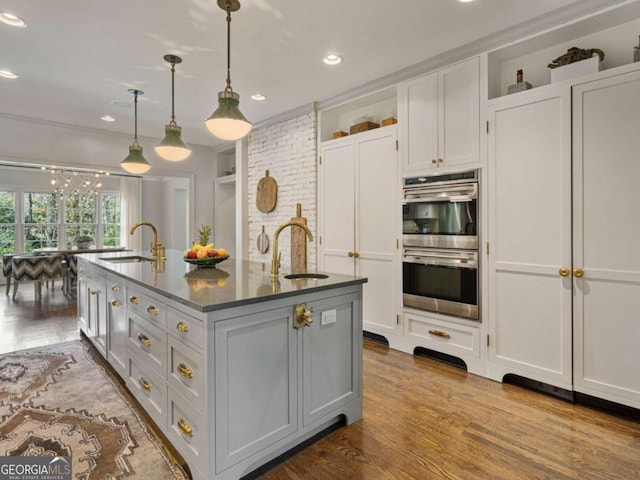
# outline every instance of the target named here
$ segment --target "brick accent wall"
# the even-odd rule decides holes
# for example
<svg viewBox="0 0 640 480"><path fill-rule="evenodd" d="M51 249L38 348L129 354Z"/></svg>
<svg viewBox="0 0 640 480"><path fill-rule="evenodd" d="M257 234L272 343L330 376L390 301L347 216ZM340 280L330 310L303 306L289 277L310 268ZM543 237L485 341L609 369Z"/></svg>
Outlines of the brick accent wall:
<svg viewBox="0 0 640 480"><path fill-rule="evenodd" d="M307 263L309 270L314 270L317 265L316 251L317 231L317 122L315 112L310 112L282 123L254 130L250 134L248 141L248 210L249 232L249 260L270 264L272 256L273 234L278 226L296 216L296 203L302 203L302 216L307 218L307 224L314 237L314 242L307 242ZM278 186L278 195L276 207L271 213L261 213L256 206L256 194L258 182L264 177L267 169ZM278 250L282 253L282 267L287 268L290 264L290 227L280 233ZM265 255L258 252L256 242L264 224L270 242L268 251Z"/></svg>

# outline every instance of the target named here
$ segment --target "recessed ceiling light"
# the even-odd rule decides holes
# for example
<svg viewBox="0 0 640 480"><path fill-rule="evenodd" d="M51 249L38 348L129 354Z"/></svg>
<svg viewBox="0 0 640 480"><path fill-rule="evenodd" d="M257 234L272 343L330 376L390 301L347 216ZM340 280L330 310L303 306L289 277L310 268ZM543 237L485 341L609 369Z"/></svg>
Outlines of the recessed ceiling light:
<svg viewBox="0 0 640 480"><path fill-rule="evenodd" d="M21 18L8 12L4 12L0 11L0 22L4 23L11 26L20 28L24 28L28 25Z"/></svg>
<svg viewBox="0 0 640 480"><path fill-rule="evenodd" d="M475 1L473 0L457 0L461 3L469 3Z"/></svg>
<svg viewBox="0 0 640 480"><path fill-rule="evenodd" d="M115 120L115 118L110 115L103 115L100 119L106 122L114 122Z"/></svg>
<svg viewBox="0 0 640 480"><path fill-rule="evenodd" d="M251 97L254 100L258 101L262 101L266 99L266 98L264 95L258 93L251 95Z"/></svg>
<svg viewBox="0 0 640 480"><path fill-rule="evenodd" d="M6 70L0 70L0 77L6 78L9 79L17 79L18 77L18 75L10 71Z"/></svg>
<svg viewBox="0 0 640 480"><path fill-rule="evenodd" d="M324 56L323 62L328 65L337 65L341 63L343 58L336 54L330 54L325 57Z"/></svg>

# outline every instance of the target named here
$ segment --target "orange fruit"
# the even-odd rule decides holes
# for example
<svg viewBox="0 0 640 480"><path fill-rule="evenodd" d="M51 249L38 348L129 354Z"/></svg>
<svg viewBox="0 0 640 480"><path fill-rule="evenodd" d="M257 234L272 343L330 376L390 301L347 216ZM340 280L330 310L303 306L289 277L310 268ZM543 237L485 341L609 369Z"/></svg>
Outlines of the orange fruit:
<svg viewBox="0 0 640 480"><path fill-rule="evenodd" d="M206 258L207 256L207 252L204 250L198 250L196 254L197 258L201 259L202 258Z"/></svg>
<svg viewBox="0 0 640 480"><path fill-rule="evenodd" d="M226 249L222 248L218 248L217 251L217 255L220 256L226 256L227 254L227 253Z"/></svg>

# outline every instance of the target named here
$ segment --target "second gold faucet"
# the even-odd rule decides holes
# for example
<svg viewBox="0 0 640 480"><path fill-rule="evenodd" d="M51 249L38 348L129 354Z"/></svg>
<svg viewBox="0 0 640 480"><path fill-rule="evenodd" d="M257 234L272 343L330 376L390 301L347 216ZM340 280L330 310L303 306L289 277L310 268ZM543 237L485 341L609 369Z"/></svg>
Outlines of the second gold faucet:
<svg viewBox="0 0 640 480"><path fill-rule="evenodd" d="M281 255L278 251L278 237L280 233L284 228L289 227L297 227L301 228L305 231L308 241L313 241L313 236L311 232L307 226L301 223L293 221L289 221L279 226L274 233L273 240L273 251L271 271L270 277L274 279L278 278L280 265Z"/></svg>

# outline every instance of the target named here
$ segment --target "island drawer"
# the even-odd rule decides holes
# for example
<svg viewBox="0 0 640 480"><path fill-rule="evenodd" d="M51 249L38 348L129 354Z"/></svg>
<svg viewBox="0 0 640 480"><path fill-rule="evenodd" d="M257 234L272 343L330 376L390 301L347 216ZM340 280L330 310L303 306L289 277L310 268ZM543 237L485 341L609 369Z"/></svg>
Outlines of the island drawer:
<svg viewBox="0 0 640 480"><path fill-rule="evenodd" d="M165 325L166 306L161 302L152 297L147 295L142 291L129 283L129 286L127 292L127 307L129 311L133 311L140 316L158 325L163 326Z"/></svg>
<svg viewBox="0 0 640 480"><path fill-rule="evenodd" d="M163 330L162 330L148 321L138 316L133 313L129 312L128 316L127 337L127 343L130 351L136 354L146 364L152 366L164 379L166 375L165 369L166 363L166 336Z"/></svg>
<svg viewBox="0 0 640 480"><path fill-rule="evenodd" d="M204 344L204 332L203 323L199 320L194 318L171 307L167 307L166 317L167 323L167 328L170 333L175 336L193 344L198 347L203 348Z"/></svg>
<svg viewBox="0 0 640 480"><path fill-rule="evenodd" d="M202 415L181 395L173 388L169 385L168 392L168 402L167 435L172 444L184 457L189 464L199 470L204 471L204 466L206 459L206 424ZM211 456L213 453L213 447L211 447Z"/></svg>
<svg viewBox="0 0 640 480"><path fill-rule="evenodd" d="M146 411L161 429L166 429L167 387L163 379L151 368L146 365L133 355L129 355L128 363L127 387L134 395Z"/></svg>
<svg viewBox="0 0 640 480"><path fill-rule="evenodd" d="M191 348L175 338L168 336L168 380L170 384L194 405L201 410L203 409L205 404L204 397L204 368L203 357L201 353Z"/></svg>

